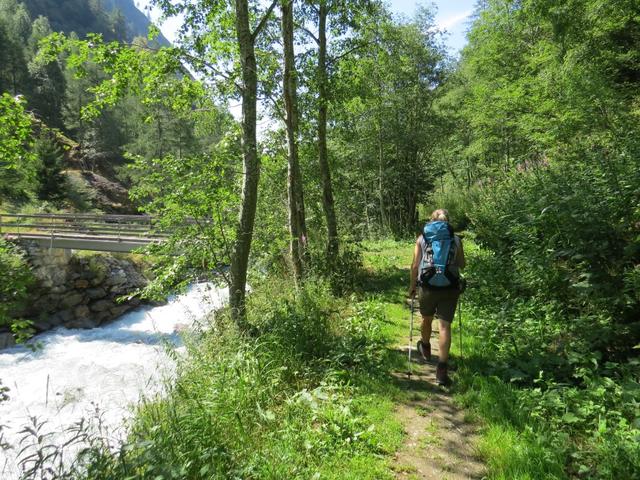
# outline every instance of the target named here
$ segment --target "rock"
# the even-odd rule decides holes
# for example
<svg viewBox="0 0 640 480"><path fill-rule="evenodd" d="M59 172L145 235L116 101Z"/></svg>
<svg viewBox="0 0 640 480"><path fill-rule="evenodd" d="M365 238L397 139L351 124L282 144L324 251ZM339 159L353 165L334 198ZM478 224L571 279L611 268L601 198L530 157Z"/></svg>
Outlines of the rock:
<svg viewBox="0 0 640 480"><path fill-rule="evenodd" d="M87 318L91 315L89 307L85 305L80 305L74 309L74 313L75 317L79 319L82 318Z"/></svg>
<svg viewBox="0 0 640 480"><path fill-rule="evenodd" d="M98 323L94 319L90 318L77 318L63 324L67 328L74 329L89 329L97 327Z"/></svg>
<svg viewBox="0 0 640 480"><path fill-rule="evenodd" d="M36 330L36 331L40 332L48 330L54 326L63 322L60 319L57 323L56 320L57 316L58 318L58 314L51 315L41 314L37 319L33 320L33 326Z"/></svg>
<svg viewBox="0 0 640 480"><path fill-rule="evenodd" d="M92 300L98 299L106 297L107 293L105 289L100 287L101 288L96 288L88 289L86 292L87 296Z"/></svg>
<svg viewBox="0 0 640 480"><path fill-rule="evenodd" d="M101 325L114 319L114 318L113 314L109 311L105 311L101 312L97 312L93 314L93 317L98 324Z"/></svg>
<svg viewBox="0 0 640 480"><path fill-rule="evenodd" d="M107 300L99 300L90 304L90 309L95 312L100 312L105 311L111 309L114 305L113 301Z"/></svg>
<svg viewBox="0 0 640 480"><path fill-rule="evenodd" d="M14 346L16 344L15 341L14 336L10 333L0 333L0 350Z"/></svg>
<svg viewBox="0 0 640 480"><path fill-rule="evenodd" d="M51 315L49 315L41 319L40 323L44 326L45 324L49 324L49 327L47 329L62 325L74 319L74 312L71 310L63 310ZM38 328L37 324L35 328Z"/></svg>
<svg viewBox="0 0 640 480"><path fill-rule="evenodd" d="M61 305L67 308L69 308L77 305L83 302L84 296L83 294L79 293L73 293L73 292L68 295L62 298Z"/></svg>
<svg viewBox="0 0 640 480"><path fill-rule="evenodd" d="M110 311L114 318L118 317L122 315L132 308L129 304L123 304L118 306L111 309Z"/></svg>
<svg viewBox="0 0 640 480"><path fill-rule="evenodd" d="M89 287L89 281L85 279L79 279L74 282L74 287L78 289L85 289Z"/></svg>
<svg viewBox="0 0 640 480"><path fill-rule="evenodd" d="M33 307L36 312L53 312L57 307L60 303L60 298L56 295L48 294L41 297L33 303Z"/></svg>
<svg viewBox="0 0 640 480"><path fill-rule="evenodd" d="M120 269L112 271L105 281L105 284L109 286L121 285L127 282L127 276L124 270Z"/></svg>

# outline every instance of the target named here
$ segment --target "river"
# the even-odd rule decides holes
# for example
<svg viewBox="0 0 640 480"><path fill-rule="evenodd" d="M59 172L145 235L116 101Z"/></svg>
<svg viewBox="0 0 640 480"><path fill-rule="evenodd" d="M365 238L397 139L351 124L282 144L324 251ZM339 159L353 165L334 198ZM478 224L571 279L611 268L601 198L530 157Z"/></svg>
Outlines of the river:
<svg viewBox="0 0 640 480"><path fill-rule="evenodd" d="M8 450L0 448L0 479L16 479L20 475L16 460L24 427L33 424L32 417L43 423L39 433L51 433L44 442L54 443L63 441L65 434L59 434L84 418L95 418L99 414L102 426L108 429L112 438L124 438L126 419L131 417L132 407L144 395L149 396L161 392L164 381L172 377L174 364L167 352L172 349L183 350L179 330L204 320L206 313L226 302L227 292L210 284L191 285L185 294L171 298L165 306L143 307L128 313L106 326L88 330L58 328L40 335L35 339L42 346L35 351L19 346L0 351L0 379L5 387L9 387L9 401L0 402L0 443L5 442L15 447Z"/></svg>

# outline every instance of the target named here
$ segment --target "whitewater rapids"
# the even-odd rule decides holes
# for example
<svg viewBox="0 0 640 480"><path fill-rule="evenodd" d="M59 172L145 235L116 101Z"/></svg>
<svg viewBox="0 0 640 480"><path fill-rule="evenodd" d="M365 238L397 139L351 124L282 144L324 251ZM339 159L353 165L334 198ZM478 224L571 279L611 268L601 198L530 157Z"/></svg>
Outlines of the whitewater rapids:
<svg viewBox="0 0 640 480"><path fill-rule="evenodd" d="M185 294L171 298L165 306L143 307L128 313L106 326L87 330L59 328L38 336L35 340L42 346L34 352L23 345L0 351L0 379L4 387L8 387L9 401L0 402L0 444L4 442L15 447L9 450L0 448L0 478L6 479L17 478L21 475L16 460L21 438L26 435L19 432L27 425L32 425L31 417L45 422L42 432L62 432L83 418L95 418L98 411L103 425L117 437L123 438L126 433L123 426L132 413L132 407L144 396L152 396L160 392L165 381L171 378L175 365L168 353L172 348L181 351L182 347L179 331L203 320L207 313L227 302L227 291L207 283L191 285ZM64 437L55 433L51 438L60 439Z"/></svg>

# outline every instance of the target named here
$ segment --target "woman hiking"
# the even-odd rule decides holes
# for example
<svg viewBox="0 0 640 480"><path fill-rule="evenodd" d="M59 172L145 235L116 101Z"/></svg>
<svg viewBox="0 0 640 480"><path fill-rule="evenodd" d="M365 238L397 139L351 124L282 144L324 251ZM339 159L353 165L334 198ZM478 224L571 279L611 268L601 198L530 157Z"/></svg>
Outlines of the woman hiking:
<svg viewBox="0 0 640 480"><path fill-rule="evenodd" d="M440 323L439 334L439 355L436 373L436 384L445 386L450 384L448 373L448 360L451 341L451 324L454 318L460 291L460 270L466 266L461 238L453 233L447 210L439 209L432 212L431 219L424 227L415 244L411 273L409 292L409 298L414 299L418 286L419 309L422 317L421 338L418 342L417 347L424 360L431 361L431 349L430 340L434 315L438 317Z"/></svg>

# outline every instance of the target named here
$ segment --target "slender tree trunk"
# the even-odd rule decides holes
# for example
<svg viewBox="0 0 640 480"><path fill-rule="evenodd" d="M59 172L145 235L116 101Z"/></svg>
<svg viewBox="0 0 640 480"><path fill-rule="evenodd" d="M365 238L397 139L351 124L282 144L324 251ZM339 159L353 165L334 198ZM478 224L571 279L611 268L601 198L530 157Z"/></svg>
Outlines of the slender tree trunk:
<svg viewBox="0 0 640 480"><path fill-rule="evenodd" d="M383 230L385 226L390 227L390 221L387 225L385 212L386 212L384 197L383 179L384 171L384 157L383 152L382 129L380 125L378 125L378 193L378 197L380 212L380 224Z"/></svg>
<svg viewBox="0 0 640 480"><path fill-rule="evenodd" d="M328 103L327 68L327 52L326 25L328 10L325 0L319 0L319 48L318 71L319 93L318 132L319 162L323 193L322 198L328 233L327 255L330 260L338 254L339 246L339 241L332 189L327 149L327 107Z"/></svg>
<svg viewBox="0 0 640 480"><path fill-rule="evenodd" d="M235 0L236 18L236 30L240 53L242 76L242 141L243 163L243 179L240 214L236 230L236 237L231 260L229 293L232 318L239 324L244 322L246 314L245 305L245 296L248 262L253 232L257 202L260 165L257 153L256 127L257 115L257 72L254 39L249 26L249 12L247 0Z"/></svg>
<svg viewBox="0 0 640 480"><path fill-rule="evenodd" d="M304 208L303 192L298 153L298 122L296 76L294 54L293 32L294 28L293 15L293 0L282 0L282 27L284 62L283 86L285 109L285 117L288 145L288 192L290 243L290 253L296 282L300 281L304 273L304 253L306 241L306 226Z"/></svg>

